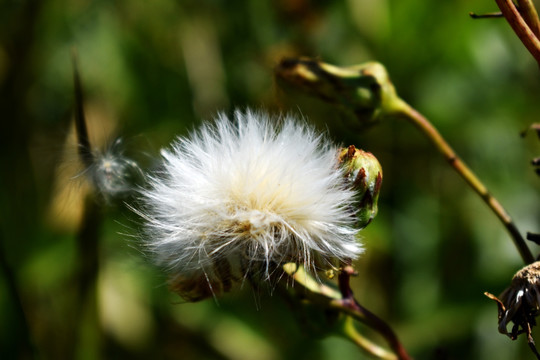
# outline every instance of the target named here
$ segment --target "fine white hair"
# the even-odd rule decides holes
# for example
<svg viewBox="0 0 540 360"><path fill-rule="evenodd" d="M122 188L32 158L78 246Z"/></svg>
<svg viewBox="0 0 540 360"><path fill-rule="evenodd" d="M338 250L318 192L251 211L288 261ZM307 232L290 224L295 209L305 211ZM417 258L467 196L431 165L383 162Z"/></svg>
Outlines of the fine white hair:
<svg viewBox="0 0 540 360"><path fill-rule="evenodd" d="M317 132L302 120L295 119L292 115L273 117L261 111L235 111L232 122L225 114L219 114L215 121L206 123L188 137L176 139L169 150L162 150L163 163L160 169L149 177L149 187L140 192L142 205L138 212L145 218L145 243L159 264L168 270L179 292L186 297L201 298L192 282L202 280L212 293L220 290L218 285L234 275L231 267L240 267L243 277L249 276L248 272L255 269L268 278L272 269L287 262L293 262L304 265L308 271L331 268L336 262L353 260L363 251L357 240L358 229L354 228L354 194L345 184L343 172L338 168L337 150L324 135Z"/></svg>

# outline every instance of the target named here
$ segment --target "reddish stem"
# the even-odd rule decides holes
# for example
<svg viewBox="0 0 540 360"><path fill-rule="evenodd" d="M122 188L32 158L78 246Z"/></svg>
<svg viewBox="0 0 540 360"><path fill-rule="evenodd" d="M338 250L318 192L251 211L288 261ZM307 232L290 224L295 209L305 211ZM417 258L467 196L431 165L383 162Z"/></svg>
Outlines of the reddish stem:
<svg viewBox="0 0 540 360"><path fill-rule="evenodd" d="M338 276L338 282L342 297L340 301L344 308L349 309L351 315L359 319L378 332L385 338L389 345L396 354L400 360L411 360L405 349L392 329L388 324L358 303L354 296L353 292L350 286L350 276L355 273L351 266L345 266Z"/></svg>
<svg viewBox="0 0 540 360"><path fill-rule="evenodd" d="M536 36L524 19L516 7L512 0L495 0L502 13L516 34L531 54L540 65L540 40Z"/></svg>

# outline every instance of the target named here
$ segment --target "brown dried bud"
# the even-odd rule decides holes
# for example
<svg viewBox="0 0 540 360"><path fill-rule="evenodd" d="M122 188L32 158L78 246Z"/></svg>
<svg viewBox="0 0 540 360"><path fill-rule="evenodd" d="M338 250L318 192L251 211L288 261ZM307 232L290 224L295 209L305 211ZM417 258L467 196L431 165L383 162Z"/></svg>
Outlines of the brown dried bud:
<svg viewBox="0 0 540 360"><path fill-rule="evenodd" d="M498 303L498 312L499 332L506 335L514 340L522 333L527 334L529 344L534 353L537 354L531 334L532 327L536 325L536 317L538 316L540 308L540 260L523 268L515 274L509 287L502 292L499 298L489 293L484 294ZM508 331L507 327L510 322L514 323L510 332Z"/></svg>

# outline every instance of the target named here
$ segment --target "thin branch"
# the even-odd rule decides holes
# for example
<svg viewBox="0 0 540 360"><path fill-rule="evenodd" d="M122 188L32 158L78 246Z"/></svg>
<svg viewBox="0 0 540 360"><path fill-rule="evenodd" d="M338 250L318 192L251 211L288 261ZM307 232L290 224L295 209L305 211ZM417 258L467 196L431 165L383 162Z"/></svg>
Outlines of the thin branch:
<svg viewBox="0 0 540 360"><path fill-rule="evenodd" d="M470 12L469 15L471 18L476 19L495 18L499 18L504 17L502 13L503 12L497 12L481 14L477 14L473 12Z"/></svg>
<svg viewBox="0 0 540 360"><path fill-rule="evenodd" d="M501 11L516 34L531 54L540 65L540 41L531 29L516 7L512 0L495 0ZM533 17L529 20L534 23L536 27L538 15L534 21L534 16L529 7L523 12L528 17ZM527 1L523 1L525 6L527 6Z"/></svg>
<svg viewBox="0 0 540 360"><path fill-rule="evenodd" d="M537 38L540 37L540 19L538 18L538 14L532 0L517 0L518 7L519 11L523 18Z"/></svg>
<svg viewBox="0 0 540 360"><path fill-rule="evenodd" d="M412 123L428 137L433 144L444 157L447 161L465 180L485 202L501 221L506 228L518 250L524 262L527 264L534 262L534 258L524 239L510 216L496 198L490 193L486 187L472 171L459 157L434 126L420 113L398 97L394 107L396 116L401 116Z"/></svg>

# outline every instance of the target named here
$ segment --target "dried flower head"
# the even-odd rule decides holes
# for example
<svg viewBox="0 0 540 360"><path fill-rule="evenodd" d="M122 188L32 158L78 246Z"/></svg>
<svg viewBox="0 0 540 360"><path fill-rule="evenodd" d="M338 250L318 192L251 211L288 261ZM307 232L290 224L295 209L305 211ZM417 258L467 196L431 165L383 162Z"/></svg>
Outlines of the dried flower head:
<svg viewBox="0 0 540 360"><path fill-rule="evenodd" d="M229 289L234 281L249 277L255 272L268 279L275 268L287 262L301 263L310 271L332 268L339 261L348 261L360 255L361 249L356 237L358 231L354 226L354 191L347 186L343 171L338 167L337 150L324 137L305 124L289 116L274 119L265 113L249 111L235 113L233 122L221 113L214 123L206 124L187 138L179 138L172 146L172 150L162 150L163 162L162 169L149 178L150 187L142 192L142 209L138 211L146 220L145 232L147 244L158 263L169 270L172 288L188 300L198 300Z"/></svg>
<svg viewBox="0 0 540 360"><path fill-rule="evenodd" d="M527 334L529 344L534 353L538 356L531 333L532 327L536 325L536 319L540 310L540 260L519 270L514 276L509 287L502 292L499 299L488 292L484 294L498 303L499 332L506 335L514 340L522 333ZM510 333L507 327L510 322L514 324Z"/></svg>

